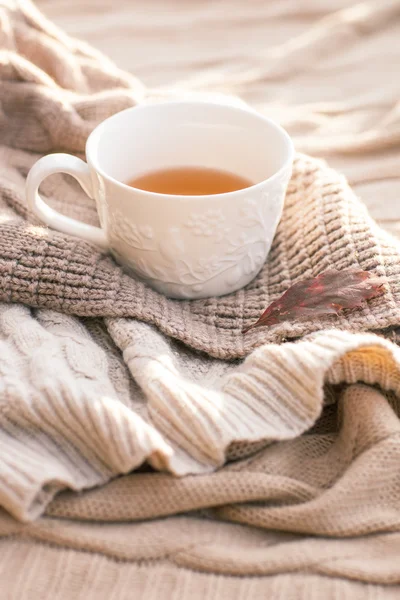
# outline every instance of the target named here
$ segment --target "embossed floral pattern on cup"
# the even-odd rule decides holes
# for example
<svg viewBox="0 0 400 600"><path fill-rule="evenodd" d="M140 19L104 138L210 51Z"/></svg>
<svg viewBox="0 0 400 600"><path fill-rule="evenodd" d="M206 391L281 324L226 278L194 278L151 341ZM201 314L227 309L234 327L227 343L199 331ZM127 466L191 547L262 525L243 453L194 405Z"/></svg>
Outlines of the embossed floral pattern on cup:
<svg viewBox="0 0 400 600"><path fill-rule="evenodd" d="M226 219L221 209L209 209L203 213L192 213L186 223L186 227L196 236L213 237L216 242L221 242L229 232L229 227L226 227Z"/></svg>
<svg viewBox="0 0 400 600"><path fill-rule="evenodd" d="M157 247L154 241L154 233L151 226L143 224L141 225L137 225L126 219L120 211L114 211L112 214L111 225L114 235L132 247L143 250L153 250Z"/></svg>
<svg viewBox="0 0 400 600"><path fill-rule="evenodd" d="M144 252L131 267L146 281L162 280L166 282L183 296L185 288L191 288L196 292L201 292L207 282L216 277L222 277L229 289L244 275L250 274L261 267L269 248L271 241L268 231L268 225L261 205L254 199L250 198L245 200L236 217L233 230L225 226L228 220L227 215L220 209L209 209L203 212L192 213L182 225L167 229L161 239L156 236L150 226L144 224L137 226L124 220L123 215L117 212L113 213L114 235L124 242ZM184 231L188 229L190 234L206 237L210 248L224 242L224 253L213 253L190 261L187 257ZM152 264L151 255L155 250L162 258L157 265ZM149 252L148 260L145 256Z"/></svg>

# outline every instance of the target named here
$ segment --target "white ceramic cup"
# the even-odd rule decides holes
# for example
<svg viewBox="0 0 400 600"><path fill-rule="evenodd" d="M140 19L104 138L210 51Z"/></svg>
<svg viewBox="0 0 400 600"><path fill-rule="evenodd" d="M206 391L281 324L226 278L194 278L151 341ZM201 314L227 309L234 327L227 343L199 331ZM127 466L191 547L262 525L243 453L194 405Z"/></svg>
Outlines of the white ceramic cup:
<svg viewBox="0 0 400 600"><path fill-rule="evenodd" d="M183 101L144 105L122 111L102 122L89 136L86 146L87 164L78 158L67 154L53 154L42 158L33 167L28 176L26 190L28 206L45 224L60 231L83 238L109 250L118 262L129 269L155 289L170 297L191 299L222 295L235 291L249 283L260 270L268 254L282 212L286 189L291 173L294 150L292 142L286 132L272 121L249 109L215 103ZM124 183L135 177L155 170L182 166L206 167L228 171L246 178L255 184L245 189L222 194L195 196L166 195L132 188ZM101 227L94 227L62 215L47 205L39 195L38 188L45 177L58 172L67 173L76 178L86 193L96 201Z"/></svg>

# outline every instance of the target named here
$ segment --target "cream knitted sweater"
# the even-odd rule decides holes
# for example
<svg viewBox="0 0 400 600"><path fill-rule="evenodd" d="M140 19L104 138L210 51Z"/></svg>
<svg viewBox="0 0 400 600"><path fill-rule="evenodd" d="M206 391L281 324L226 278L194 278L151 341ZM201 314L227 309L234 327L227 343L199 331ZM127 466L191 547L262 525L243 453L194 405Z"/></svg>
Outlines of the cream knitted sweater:
<svg viewBox="0 0 400 600"><path fill-rule="evenodd" d="M169 301L122 273L117 264L90 245L39 226L25 208L23 185L28 168L41 153L59 149L81 153L88 132L106 115L145 99L144 87L93 50L65 36L41 16L29 2L0 1L1 62L0 287L0 487L0 579L13 599L48 598L56 588L61 598L126 598L134 584L140 598L205 598L288 597L293 586L311 586L318 598L361 598L365 590L373 597L392 598L392 589L378 586L399 583L399 440L400 352L396 344L400 315L399 242L377 227L341 176L321 162L301 155L297 159L281 225L268 261L258 278L242 291L224 298L192 302ZM334 319L284 324L241 337L240 331L293 282L331 267L344 268L355 264L387 277L387 292L361 309ZM74 184L60 174L42 185L46 199L64 213L96 223L95 207ZM103 485L80 495L60 490L79 491ZM115 479L140 467L143 472Z"/></svg>

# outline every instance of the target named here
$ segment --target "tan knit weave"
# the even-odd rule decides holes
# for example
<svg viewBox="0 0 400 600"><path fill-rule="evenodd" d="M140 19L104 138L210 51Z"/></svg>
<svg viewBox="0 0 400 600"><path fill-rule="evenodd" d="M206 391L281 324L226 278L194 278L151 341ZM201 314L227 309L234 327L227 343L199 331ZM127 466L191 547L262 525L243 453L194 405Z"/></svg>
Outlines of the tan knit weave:
<svg viewBox="0 0 400 600"><path fill-rule="evenodd" d="M303 156L298 157L287 195L284 212L268 261L255 280L244 289L225 297L188 302L170 300L124 274L111 258L100 253L98 249L75 238L27 224L37 222L26 212L23 179L37 155L26 154L27 150L41 153L61 149L71 152L83 152L86 138L97 122L114 112L139 101L144 93L135 79L123 74L82 46L53 36L30 8L14 16L12 28L3 28L4 41L10 50L2 70L2 104L3 116L1 136L3 147L0 156L7 169L0 182L3 200L0 206L0 300L54 309L81 316L134 317L156 325L163 332L213 356L226 359L241 357L266 341L280 341L332 326L354 331L384 329L400 322L400 245L371 221L364 206L356 198L342 177L319 161ZM334 319L330 317L298 323L287 323L268 329L254 330L243 338L241 330L258 318L261 311L297 280L315 275L330 267L341 269L356 265L388 277L387 295L372 302L362 310ZM43 183L43 195L53 206L70 216L92 223L97 223L95 204L68 176L58 175ZM21 106L25 126L21 129ZM11 51L17 46L19 55Z"/></svg>
<svg viewBox="0 0 400 600"><path fill-rule="evenodd" d="M144 473L120 478L103 487L80 495L62 493L47 507L48 516L30 524L21 524L0 512L0 581L8 583L9 598L28 600L50 598L55 585L60 598L108 600L113 592L125 599L134 590L135 597L152 600L188 597L222 599L269 597L280 600L315 597L325 599L398 598L400 578L398 566L400 516L398 508L400 493L399 401L365 386L357 385L348 388L341 396L337 413L335 405L310 433L293 442L271 446L247 460L232 464L214 474L177 480L162 474ZM189 516L172 516L202 508L209 511ZM340 379L342 364L332 371L332 379Z"/></svg>
<svg viewBox="0 0 400 600"><path fill-rule="evenodd" d="M399 325L400 262L399 243L377 227L341 177L317 160L298 156L283 218L270 259L261 274L247 289L225 298L188 303L167 300L121 273L112 260L86 243L42 228L27 214L22 186L28 169L40 154L61 149L81 153L87 134L99 120L120 109L145 99L144 87L88 47L67 37L45 20L27 1L0 0L0 86L1 168L0 177L0 297L6 301L0 305L0 506L0 590L5 600L146 599L242 600L246 598L390 599L399 597L400 350L396 344L372 333L359 333ZM238 332L292 282L334 266L342 268L357 264L387 277L386 295L337 320L285 324L243 337ZM76 183L61 175L50 178L41 186L49 202L67 214L96 224L95 208ZM187 476L179 479L153 469ZM290 337L303 338L295 342L279 343ZM247 355L245 361L224 361ZM141 467L140 472L114 479Z"/></svg>

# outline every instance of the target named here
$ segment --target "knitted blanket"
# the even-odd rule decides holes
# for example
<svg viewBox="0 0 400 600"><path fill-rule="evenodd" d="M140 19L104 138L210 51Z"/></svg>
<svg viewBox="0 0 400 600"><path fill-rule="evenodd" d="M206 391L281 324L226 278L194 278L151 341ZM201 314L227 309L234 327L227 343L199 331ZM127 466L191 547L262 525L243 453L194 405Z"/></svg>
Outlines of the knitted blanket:
<svg viewBox="0 0 400 600"><path fill-rule="evenodd" d="M400 243L376 225L343 178L321 161L298 154L282 220L269 257L259 276L246 288L227 297L188 302L169 300L124 274L111 258L86 242L43 228L26 209L23 184L29 167L43 153L61 150L81 155L87 135L97 123L116 111L153 98L134 77L120 71L102 55L53 27L28 1L0 0L0 163L0 506L1 582L8 582L13 569L26 573L9 586L11 599L46 598L57 588L60 598L124 598L135 581L137 597L242 598L249 594L284 598L293 586L318 586L317 597L361 598L365 592L389 598L393 588L376 587L399 583L399 443L400 351L396 344L400 313ZM241 335L241 331L292 283L334 267L340 269L355 265L386 277L386 293L357 310L332 318L286 323ZM69 216L97 224L95 205L68 176L56 175L43 182L42 192L47 202Z"/></svg>
<svg viewBox="0 0 400 600"><path fill-rule="evenodd" d="M377 330L400 323L400 280L399 243L377 227L341 176L320 161L298 155L286 199L284 213L267 262L255 280L242 290L224 297L185 302L168 299L123 273L113 260L95 247L67 235L50 232L38 224L25 206L23 182L27 172L40 153L62 150L82 154L88 134L98 122L116 111L146 100L144 90L133 77L124 74L81 44L58 37L50 25L50 32L30 10L13 14L13 26L3 30L5 48L2 69L1 160L3 164L0 242L0 301L20 302L33 307L48 308L74 315L92 317L133 317L157 326L160 331L212 356L224 359L240 358L265 342L282 341L333 326L350 331ZM273 328L256 330L243 337L240 331L257 319L263 309L295 282L330 268L343 269L355 265L387 277L389 285L387 294L359 311L344 315L339 319L310 319L301 323L284 323ZM42 186L43 196L49 204L67 215L91 224L98 224L95 205L69 176L57 175L46 180ZM20 126L22 109L25 127Z"/></svg>

